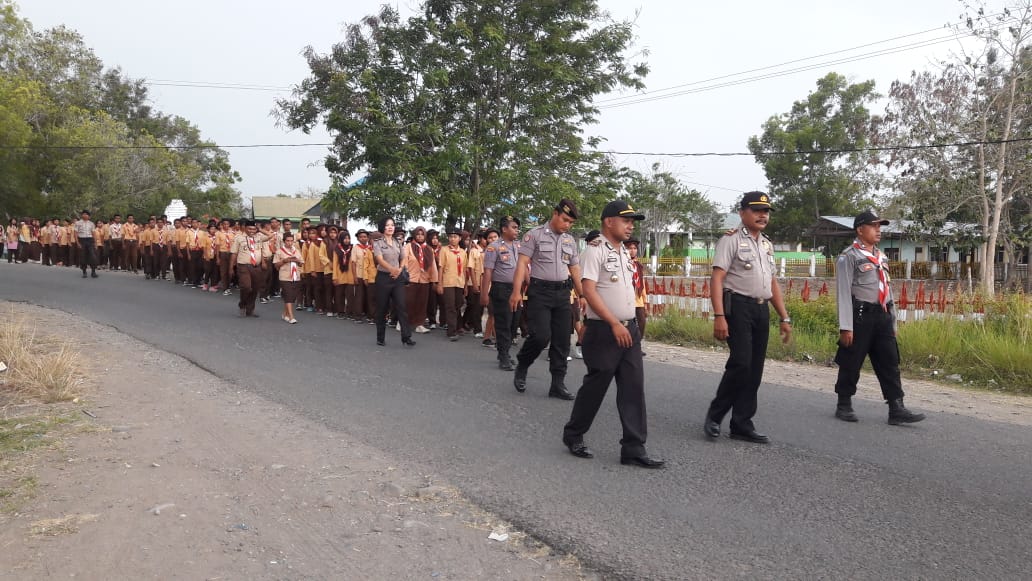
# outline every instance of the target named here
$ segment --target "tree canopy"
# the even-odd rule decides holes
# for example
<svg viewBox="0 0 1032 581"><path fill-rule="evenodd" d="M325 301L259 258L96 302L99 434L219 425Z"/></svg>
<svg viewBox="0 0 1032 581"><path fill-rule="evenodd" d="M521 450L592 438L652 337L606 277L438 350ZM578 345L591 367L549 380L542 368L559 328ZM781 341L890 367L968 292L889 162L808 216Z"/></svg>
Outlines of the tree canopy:
<svg viewBox="0 0 1032 581"><path fill-rule="evenodd" d="M130 78L118 68L106 68L76 31L62 27L37 32L28 21L18 16L14 2L0 0L0 145L0 175L0 198L6 215L72 216L85 207L104 215L116 212L160 213L172 198L182 199L193 212L224 215L241 211L240 195L233 185L241 179L229 164L227 153L201 137L199 129L181 117L162 114L151 106L144 81Z"/></svg>
<svg viewBox="0 0 1032 581"><path fill-rule="evenodd" d="M417 14L404 20L390 5L346 28L345 38L324 55L309 48L304 51L312 74L295 87L294 97L278 102L282 124L306 132L323 123L335 140L325 163L335 183L327 197L330 204L367 220L389 215L404 219L433 217L448 225L478 226L505 212L532 218L546 218L558 198L571 197L586 215L596 214L616 192L618 172L607 158L590 150L600 140L583 134L583 127L597 120L593 97L621 87L640 88L648 67L643 63L630 64L625 54L633 41L633 23L612 21L592 0L551 1L547 0L426 0ZM348 189L343 186L359 174L368 175L361 185Z"/></svg>

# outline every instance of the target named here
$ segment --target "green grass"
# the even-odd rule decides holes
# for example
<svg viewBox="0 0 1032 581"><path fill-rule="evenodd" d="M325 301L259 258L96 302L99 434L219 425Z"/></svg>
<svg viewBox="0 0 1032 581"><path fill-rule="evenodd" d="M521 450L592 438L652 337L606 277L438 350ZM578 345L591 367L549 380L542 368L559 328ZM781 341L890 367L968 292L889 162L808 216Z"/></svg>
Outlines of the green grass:
<svg viewBox="0 0 1032 581"><path fill-rule="evenodd" d="M902 371L909 376L930 377L933 370L939 372L938 377L960 375L965 384L1019 394L1032 395L1032 308L1032 301L1021 295L1012 295L998 300L984 301L985 315L983 319L932 318L900 324L899 341ZM775 359L826 364L833 360L838 336L837 313L834 300L826 296L805 304L798 297L788 298L787 307L793 319L793 339L787 346L778 339L777 318L772 316L771 338L768 345L768 357ZM710 347L724 344L712 337L712 321L674 314L650 319L646 338L667 343Z"/></svg>

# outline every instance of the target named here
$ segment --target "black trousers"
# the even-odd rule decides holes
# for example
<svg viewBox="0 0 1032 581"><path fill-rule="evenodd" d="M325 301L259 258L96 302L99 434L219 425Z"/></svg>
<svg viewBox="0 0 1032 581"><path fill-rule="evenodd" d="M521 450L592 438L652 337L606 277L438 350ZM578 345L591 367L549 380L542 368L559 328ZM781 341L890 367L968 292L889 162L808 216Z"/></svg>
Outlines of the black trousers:
<svg viewBox="0 0 1032 581"><path fill-rule="evenodd" d="M730 352L723 376L707 413L711 420L721 422L726 413L731 410L730 431L735 432L747 432L755 429L752 420L757 410L757 394L762 378L770 329L770 312L768 303L759 304L753 299L739 295L731 295L731 309L724 308L729 331L728 344Z"/></svg>
<svg viewBox="0 0 1032 581"><path fill-rule="evenodd" d="M513 287L511 283L492 282L489 294L491 308L494 315L497 357L499 361L507 361L510 357L509 353L519 320L523 308L519 308L514 312L510 310L509 301Z"/></svg>
<svg viewBox="0 0 1032 581"><path fill-rule="evenodd" d="M565 379L570 348L571 319L570 314L570 294L573 284L562 285L558 288L532 280L528 290L526 309L529 331L529 336L523 344L517 356L517 362L520 367L529 368L545 348L549 348L549 366L553 384Z"/></svg>
<svg viewBox="0 0 1032 581"><path fill-rule="evenodd" d="M124 248L123 240L119 239L115 240L113 239L109 241L110 243L110 266L111 270L115 270L123 268L124 262L123 254Z"/></svg>
<svg viewBox="0 0 1032 581"><path fill-rule="evenodd" d="M94 272L97 267L97 259L94 238L80 238L78 240L80 245L79 252L79 264L84 274L88 266Z"/></svg>
<svg viewBox="0 0 1032 581"><path fill-rule="evenodd" d="M865 358L869 356L880 385L883 397L888 401L904 398L904 393L901 384L899 365L899 352L895 332L894 317L891 302L887 312L878 304L854 301L853 308L854 321L853 342L849 348L839 345L835 360L839 367L835 390L837 395L851 397L856 393L861 368Z"/></svg>
<svg viewBox="0 0 1032 581"><path fill-rule="evenodd" d="M640 331L634 318L627 324L634 344L626 349L617 343L609 323L588 319L583 340L584 360L587 370L573 406L570 419L564 428L563 440L567 445L581 442L592 424L614 378L617 386L616 404L622 427L621 457L636 457L645 455L645 444L647 436L646 408L644 394L644 372Z"/></svg>
<svg viewBox="0 0 1032 581"><path fill-rule="evenodd" d="M474 293L471 285L465 298L466 308L463 319L464 324L466 328L471 330L475 333L483 333L483 313L484 309L480 304L480 293Z"/></svg>
<svg viewBox="0 0 1032 581"><path fill-rule="evenodd" d="M411 339L412 329L407 314L407 307L405 297L405 285L390 277L388 273L378 271L375 280L375 301L376 307L375 322L378 341L384 341L386 332L386 316L392 305L400 323L402 340Z"/></svg>

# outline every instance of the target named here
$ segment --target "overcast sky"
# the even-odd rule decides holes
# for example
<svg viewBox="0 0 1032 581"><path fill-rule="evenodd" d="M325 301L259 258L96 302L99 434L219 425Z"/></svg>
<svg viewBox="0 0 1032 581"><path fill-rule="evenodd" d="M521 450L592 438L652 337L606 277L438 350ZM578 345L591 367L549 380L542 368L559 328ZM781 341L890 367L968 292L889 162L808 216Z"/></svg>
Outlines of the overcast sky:
<svg viewBox="0 0 1032 581"><path fill-rule="evenodd" d="M600 124L586 128L588 134L606 137L605 149L622 152L741 152L768 116L789 110L793 101L806 97L818 78L833 70L855 81L874 79L880 92L887 92L890 83L949 55L959 45L954 41L934 42L950 35L944 25L956 22L963 9L956 0L777 1L600 0L615 19L637 19L637 50L647 49L651 72L646 81L648 92L695 82L681 91L816 64L816 69L644 103L603 109ZM288 2L225 0L180 0L173 2L98 0L20 0L19 13L40 30L62 24L79 31L108 67L120 66L130 77L154 80L241 84L288 88L276 91L151 86L151 96L158 110L187 118L219 145L327 142L324 131L306 135L277 128L270 114L277 97L282 97L309 72L300 52L309 44L323 53L342 38L341 27L377 10L382 2L371 0L295 0ZM330 179L321 162L323 147L230 150L232 164L244 179L239 186L245 197L293 193L309 188L326 189ZM673 158L618 154L618 162L643 172L657 160L683 181L724 205L745 191L766 188L763 172L751 157L703 157ZM905 36L899 40L708 83L698 82ZM892 54L837 64L820 64L915 43L931 43ZM419 3L410 0L396 5L410 13Z"/></svg>

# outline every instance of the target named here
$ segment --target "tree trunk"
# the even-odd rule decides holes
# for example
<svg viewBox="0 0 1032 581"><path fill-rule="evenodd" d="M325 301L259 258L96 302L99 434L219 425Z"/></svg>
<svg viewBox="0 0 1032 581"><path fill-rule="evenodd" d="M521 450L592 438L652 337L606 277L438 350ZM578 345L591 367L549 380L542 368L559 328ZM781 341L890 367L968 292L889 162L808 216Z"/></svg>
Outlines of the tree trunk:
<svg viewBox="0 0 1032 581"><path fill-rule="evenodd" d="M999 235L1002 212L1004 204L1004 193L1006 162L1007 142L1010 138L1013 116L1014 105L1016 97L1018 76L1017 71L1012 71L1007 104L1007 108L997 164L994 202L991 221L987 243L987 252L994 261L988 263L983 275L983 283L984 291L988 296L995 293L995 274L994 269L995 251Z"/></svg>

